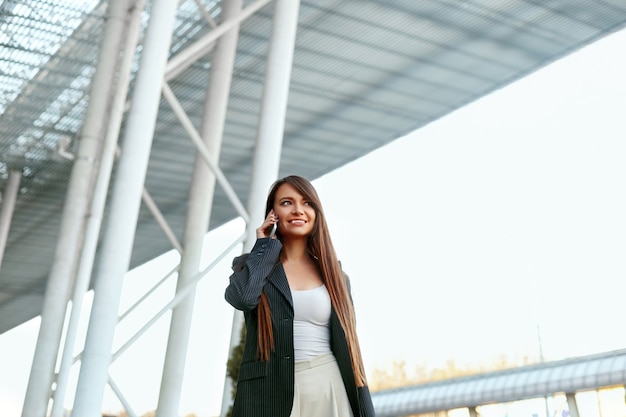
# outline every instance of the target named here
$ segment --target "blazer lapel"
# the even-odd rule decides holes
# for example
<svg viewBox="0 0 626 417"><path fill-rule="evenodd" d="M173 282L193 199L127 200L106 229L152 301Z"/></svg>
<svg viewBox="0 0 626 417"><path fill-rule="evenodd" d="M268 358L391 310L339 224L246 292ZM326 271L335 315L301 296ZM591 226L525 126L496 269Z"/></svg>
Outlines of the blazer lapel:
<svg viewBox="0 0 626 417"><path fill-rule="evenodd" d="M289 303L293 309L293 304L291 292L286 275L282 266L283 265L279 263L274 269L268 278L268 281L274 285L285 298Z"/></svg>

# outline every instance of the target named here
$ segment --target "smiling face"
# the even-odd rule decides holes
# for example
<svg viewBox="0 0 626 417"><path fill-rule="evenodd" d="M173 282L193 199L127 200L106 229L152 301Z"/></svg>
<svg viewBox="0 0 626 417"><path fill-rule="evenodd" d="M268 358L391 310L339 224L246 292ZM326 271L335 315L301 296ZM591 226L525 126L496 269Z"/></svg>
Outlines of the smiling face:
<svg viewBox="0 0 626 417"><path fill-rule="evenodd" d="M285 183L280 185L276 192L273 207L274 212L278 217L279 229L282 236L286 238L295 238L308 236L314 229L316 217L316 212L312 204L290 184Z"/></svg>

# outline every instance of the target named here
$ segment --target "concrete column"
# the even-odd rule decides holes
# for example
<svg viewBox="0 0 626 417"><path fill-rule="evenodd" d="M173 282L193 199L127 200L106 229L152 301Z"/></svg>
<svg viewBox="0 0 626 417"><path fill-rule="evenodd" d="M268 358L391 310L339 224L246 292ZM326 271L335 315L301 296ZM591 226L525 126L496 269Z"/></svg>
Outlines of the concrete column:
<svg viewBox="0 0 626 417"><path fill-rule="evenodd" d="M478 412L477 414L476 407L474 406L470 406L472 407L468 407L469 417L478 417Z"/></svg>
<svg viewBox="0 0 626 417"><path fill-rule="evenodd" d="M72 416L77 417L95 417L100 415L104 390L108 380L108 372L123 280L129 266L143 189L154 132L165 68L168 57L177 5L177 0L153 0L149 23L145 34L145 38L123 142L121 155L111 193L109 216L105 229L96 276L94 297Z"/></svg>
<svg viewBox="0 0 626 417"><path fill-rule="evenodd" d="M57 375L51 417L64 417L64 405L68 382L73 361L73 355L83 303L84 295L88 290L101 227L111 174L117 147L117 141L124 112L134 54L137 46L138 38L141 27L141 15L145 5L145 0L131 0L132 6L128 6L123 38L126 42L124 49L123 59L120 66L116 92L113 103L106 137L104 143L93 199L87 220L85 236L77 272L72 298L71 311L66 333L59 371Z"/></svg>
<svg viewBox="0 0 626 417"><path fill-rule="evenodd" d="M288 98L294 50L298 21L300 1L295 0L276 0L275 5L273 27L269 52L256 147L254 157L248 205L248 212L250 216L246 231L247 235L244 245L244 252L250 251L256 240L256 227L262 222L267 194L271 185L278 177ZM234 311L229 353L239 342L240 330L243 324L243 314L239 311ZM221 417L225 416L232 402L231 393L231 379L227 376L225 382L222 401Z"/></svg>
<svg viewBox="0 0 626 417"><path fill-rule="evenodd" d="M0 269L1 267L7 241L18 193L22 175L21 171L15 170L10 170L8 178L2 196L2 204L0 207Z"/></svg>
<svg viewBox="0 0 626 417"><path fill-rule="evenodd" d="M219 38L212 58L208 91L204 110L201 137L211 155L211 160L217 165L220 153L239 31L238 24ZM200 270L201 256L204 238L208 230L216 179L209 166L200 153L196 155L189 200L184 241L184 251L181 261L181 267L177 283L177 292L182 290L193 281ZM157 417L178 416L180 397L184 376L189 337L194 305L195 288L185 298L172 312L168 342L157 411ZM222 22L235 17L241 12L243 0L225 0L222 4Z"/></svg>
<svg viewBox="0 0 626 417"><path fill-rule="evenodd" d="M67 304L72 286L83 238L85 224L84 220L91 201L92 191L114 91L116 70L128 5L128 0L113 0L110 4L96 71L93 80L85 122L81 132L77 154L73 164L72 172L66 196L54 260L48 280L41 316L41 322L22 413L22 417L44 417L47 413L57 357L64 324Z"/></svg>

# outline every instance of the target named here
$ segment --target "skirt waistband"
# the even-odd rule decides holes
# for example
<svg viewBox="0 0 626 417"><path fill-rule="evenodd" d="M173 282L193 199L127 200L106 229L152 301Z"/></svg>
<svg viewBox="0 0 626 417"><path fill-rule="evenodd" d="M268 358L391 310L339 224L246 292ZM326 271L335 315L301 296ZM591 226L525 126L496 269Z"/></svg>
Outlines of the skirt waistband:
<svg viewBox="0 0 626 417"><path fill-rule="evenodd" d="M336 361L333 353L328 353L316 357L312 359L298 362L295 363L295 372L313 368L319 366Z"/></svg>

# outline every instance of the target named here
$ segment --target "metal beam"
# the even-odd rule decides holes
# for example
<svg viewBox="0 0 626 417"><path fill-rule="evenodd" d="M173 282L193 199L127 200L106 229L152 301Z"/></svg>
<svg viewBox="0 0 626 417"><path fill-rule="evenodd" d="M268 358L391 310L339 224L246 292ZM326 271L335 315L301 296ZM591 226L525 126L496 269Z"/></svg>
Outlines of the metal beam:
<svg viewBox="0 0 626 417"><path fill-rule="evenodd" d="M575 393L566 393L566 396L570 417L580 417L580 413L579 412L575 395Z"/></svg>
<svg viewBox="0 0 626 417"><path fill-rule="evenodd" d="M173 275L178 272L180 268L180 264L178 264L169 272L155 284L141 297L122 314L118 317L118 324L122 321L128 316L146 300L158 289Z"/></svg>
<svg viewBox="0 0 626 417"><path fill-rule="evenodd" d="M142 191L142 200L157 222L161 228L172 245L179 253L183 254L183 248L181 244L178 240L175 234L167 222L165 218L147 190L144 188Z"/></svg>
<svg viewBox="0 0 626 417"><path fill-rule="evenodd" d="M199 0L194 0L198 9L200 13L207 22L212 28L216 28L217 24L210 14L205 8L201 1ZM213 9L216 7L212 8Z"/></svg>
<svg viewBox="0 0 626 417"><path fill-rule="evenodd" d="M239 199L236 193L219 167L214 161L211 153L207 148L200 135L196 130L180 103L176 98L169 86L165 83L163 86L163 94L173 111L196 146L198 151L213 173L225 192L227 196L241 217L247 222L249 219L249 214Z"/></svg>
<svg viewBox="0 0 626 417"><path fill-rule="evenodd" d="M234 248L243 242L245 235L242 235L235 240L227 249L208 266L200 272L194 275L194 277L186 283L184 287L177 291L175 296L138 331L112 355L112 361L114 361L125 351L143 334L166 313L177 305L194 290L200 280L224 258L226 254L230 253Z"/></svg>
<svg viewBox="0 0 626 417"><path fill-rule="evenodd" d="M169 80L176 76L195 63L199 59L207 54L212 48L215 41L227 32L233 27L240 24L244 20L273 0L259 0L251 4L241 11L239 15L223 22L212 31L173 57L168 63L166 69L165 79Z"/></svg>
<svg viewBox="0 0 626 417"><path fill-rule="evenodd" d="M130 405L130 404L123 394L121 390L112 378L109 376L108 384L114 393L120 401L125 410L127 417L139 417L134 411Z"/></svg>

